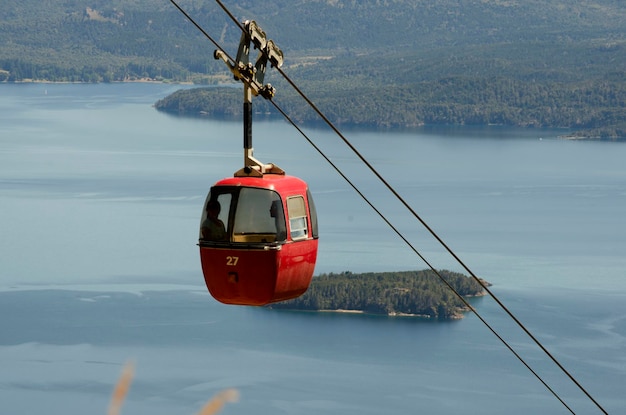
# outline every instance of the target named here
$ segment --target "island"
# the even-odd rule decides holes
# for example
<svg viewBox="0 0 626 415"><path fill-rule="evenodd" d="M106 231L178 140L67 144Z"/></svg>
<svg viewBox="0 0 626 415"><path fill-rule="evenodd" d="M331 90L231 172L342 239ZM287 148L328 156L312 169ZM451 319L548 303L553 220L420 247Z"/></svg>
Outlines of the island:
<svg viewBox="0 0 626 415"><path fill-rule="evenodd" d="M386 272L378 273L354 273L347 271L339 273L322 274L314 277L307 292L298 298L269 305L272 309L309 311L316 312L345 312L394 316L407 316L434 319L460 319L469 309L465 303L431 270ZM446 270L439 270L438 273L464 298L486 295L485 287L491 286L487 281L474 279L463 274Z"/></svg>

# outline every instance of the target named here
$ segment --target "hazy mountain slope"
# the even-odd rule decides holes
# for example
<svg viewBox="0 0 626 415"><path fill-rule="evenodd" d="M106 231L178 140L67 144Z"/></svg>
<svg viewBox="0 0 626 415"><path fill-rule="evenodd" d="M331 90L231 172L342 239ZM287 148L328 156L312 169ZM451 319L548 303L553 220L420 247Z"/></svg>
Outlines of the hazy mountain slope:
<svg viewBox="0 0 626 415"><path fill-rule="evenodd" d="M593 135L608 137L622 136L626 130L626 3L620 0L273 0L223 0L238 20L254 19L285 52L285 70L339 121L368 125L418 125L422 123L493 123L594 129ZM0 10L0 82L29 79L96 82L145 78L212 83L232 79L223 64L213 59L214 46L167 0L5 0ZM178 3L229 53L234 56L241 32L213 0L182 0ZM188 112L231 113L237 109L215 108L215 96L183 98L190 106L183 108L179 102L170 101L171 107ZM309 120L306 110L290 97L288 86L272 73L268 80L278 87L299 120Z"/></svg>
<svg viewBox="0 0 626 415"><path fill-rule="evenodd" d="M447 69L457 72L467 66L481 70L476 61L489 60L493 70L507 70L507 62L518 66L526 60L534 65L559 65L559 51L588 52L597 49L611 52L625 48L626 5L620 0L519 0L385 0L353 1L331 0L284 0L268 1L249 0L224 2L239 19L255 19L285 52L289 64L304 56L357 56L360 67L367 66L366 73L375 73L381 67L387 70L391 66L407 73L419 70L427 77L440 75ZM178 77L197 72L212 72L223 69L214 63L211 55L214 48L167 0L67 0L63 1L5 0L0 12L0 67L6 69L8 60L18 60L40 66L81 69L85 67L113 71L122 66L134 72L141 72L141 68L127 68L129 63L162 68L164 75ZM216 3L209 0L187 0L179 2L207 31L232 51L240 35ZM564 60L571 65L571 52ZM400 60L401 56L409 60L408 65ZM610 60L599 63L609 65Z"/></svg>

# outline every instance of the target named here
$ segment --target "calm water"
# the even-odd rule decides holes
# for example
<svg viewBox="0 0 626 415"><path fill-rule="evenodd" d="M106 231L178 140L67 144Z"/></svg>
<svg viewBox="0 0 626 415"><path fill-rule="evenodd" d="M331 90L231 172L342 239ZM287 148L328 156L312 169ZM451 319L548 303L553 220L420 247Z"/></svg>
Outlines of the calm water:
<svg viewBox="0 0 626 415"><path fill-rule="evenodd" d="M48 411L76 414L106 410L111 390L125 361L135 359L137 371L125 414L193 414L218 390L233 387L241 392L240 402L225 407L224 414L403 414L407 413L548 414L569 413L472 314L460 321L441 323L380 317L295 313L223 305L214 301L204 289L195 242L202 202L211 184L241 167L241 124L173 117L156 112L150 105L179 87L163 85L39 85L0 85L0 400L7 413L26 414ZM493 282L493 290L609 413L626 413L626 220L626 144L559 140L560 131L489 128L442 128L396 133L345 131L348 138L475 273ZM309 182L319 211L321 240L317 272L406 270L426 267L292 128L282 121L254 123L255 156ZM306 131L435 267L463 271L330 132L322 129ZM481 314L564 399L576 414L600 413L519 331L488 297L475 300Z"/></svg>

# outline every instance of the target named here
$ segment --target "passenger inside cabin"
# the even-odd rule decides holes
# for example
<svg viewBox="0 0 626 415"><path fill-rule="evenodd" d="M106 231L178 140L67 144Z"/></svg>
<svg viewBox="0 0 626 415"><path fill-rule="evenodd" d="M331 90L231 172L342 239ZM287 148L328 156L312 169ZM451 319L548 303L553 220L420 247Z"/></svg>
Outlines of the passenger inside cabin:
<svg viewBox="0 0 626 415"><path fill-rule="evenodd" d="M226 239L226 233L224 223L218 218L221 208L220 203L214 200L208 202L206 208L207 216L201 225L201 231L202 239L213 241L222 241Z"/></svg>
<svg viewBox="0 0 626 415"><path fill-rule="evenodd" d="M284 215L282 205L280 200L275 200L271 202L270 213L270 217L274 218L276 230L276 241L284 241L286 238L286 228Z"/></svg>

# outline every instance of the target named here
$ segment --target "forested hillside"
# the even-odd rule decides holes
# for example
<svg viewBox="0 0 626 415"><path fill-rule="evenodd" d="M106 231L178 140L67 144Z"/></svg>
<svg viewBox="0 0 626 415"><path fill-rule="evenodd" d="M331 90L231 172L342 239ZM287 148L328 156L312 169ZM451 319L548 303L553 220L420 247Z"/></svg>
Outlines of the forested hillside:
<svg viewBox="0 0 626 415"><path fill-rule="evenodd" d="M522 79L545 78L568 81L600 77L612 72L624 70L626 7L621 0L379 0L375 1L317 0L223 1L239 19L255 19L285 52L286 64L307 80L327 81L328 76L353 79L353 83L406 83L454 75L511 76ZM11 79L42 78L73 68L73 74L115 75L127 64L127 74L179 79L224 71L212 58L213 45L167 0L5 0L0 8L0 68L10 72ZM213 0L180 0L179 4L231 52L240 38L238 30Z"/></svg>
<svg viewBox="0 0 626 415"><path fill-rule="evenodd" d="M610 139L626 136L626 83L620 79L596 80L565 84L556 82L530 83L503 78L474 78L459 76L404 86L370 87L351 90L327 89L313 91L309 94L318 107L337 125L376 127L408 127L439 124L456 125L503 125L529 127L552 127L581 130L570 134L575 137ZM156 109L179 114L242 118L241 90L232 88L202 88L179 91L155 103ZM300 123L313 124L322 122L303 100L287 89L285 94L279 94L274 100L289 113L290 117ZM272 105L258 98L254 104L258 117L280 116Z"/></svg>
<svg viewBox="0 0 626 415"><path fill-rule="evenodd" d="M626 78L626 4L620 0L319 0L231 1L223 1L238 19L255 19L286 54L284 70L307 92L319 101L334 121L368 125L418 125L424 123L491 123L595 129L595 135L609 137L623 136L625 113L624 83ZM233 79L222 64L213 59L214 46L167 0L5 0L0 8L0 81L34 80L100 82L146 79L215 84ZM178 2L230 53L235 54L240 32L213 0L182 0ZM279 96L292 101L294 93L272 73L268 80L279 88ZM295 101L287 103L298 119L308 120L304 107ZM213 108L176 106L183 111L213 113ZM226 107L216 112L231 112Z"/></svg>

